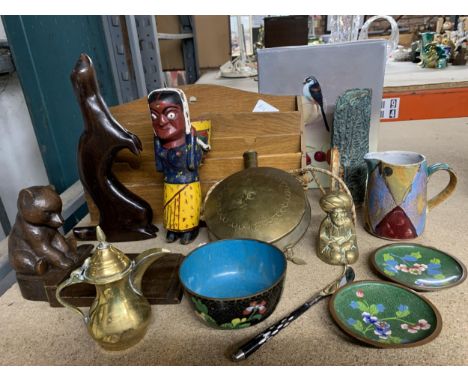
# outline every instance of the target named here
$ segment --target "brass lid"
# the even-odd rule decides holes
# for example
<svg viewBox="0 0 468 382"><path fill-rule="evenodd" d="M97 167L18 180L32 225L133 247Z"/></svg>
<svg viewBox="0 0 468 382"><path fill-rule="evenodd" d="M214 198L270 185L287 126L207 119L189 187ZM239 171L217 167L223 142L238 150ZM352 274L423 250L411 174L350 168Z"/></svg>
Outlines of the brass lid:
<svg viewBox="0 0 468 382"><path fill-rule="evenodd" d="M216 186L208 197L204 209L204 217L209 230L217 239L236 238L251 238L273 243L292 232L299 224L306 211L307 203L302 184L293 176L279 169L267 167L250 167L228 177Z"/></svg>
<svg viewBox="0 0 468 382"><path fill-rule="evenodd" d="M84 276L89 282L101 284L115 281L123 276L123 274L130 269L131 261L124 253L106 241L106 238L99 225L96 230L99 243L89 261L87 268L85 269Z"/></svg>

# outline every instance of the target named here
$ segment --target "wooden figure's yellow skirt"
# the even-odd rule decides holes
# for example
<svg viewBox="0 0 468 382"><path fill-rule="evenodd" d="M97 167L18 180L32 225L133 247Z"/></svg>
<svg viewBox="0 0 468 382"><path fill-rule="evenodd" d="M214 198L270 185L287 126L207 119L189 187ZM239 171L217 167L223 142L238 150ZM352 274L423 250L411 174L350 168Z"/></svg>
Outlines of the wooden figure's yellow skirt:
<svg viewBox="0 0 468 382"><path fill-rule="evenodd" d="M191 230L199 225L201 202L201 192L200 181L187 184L174 184L164 183L164 227L168 230L178 232L183 232Z"/></svg>

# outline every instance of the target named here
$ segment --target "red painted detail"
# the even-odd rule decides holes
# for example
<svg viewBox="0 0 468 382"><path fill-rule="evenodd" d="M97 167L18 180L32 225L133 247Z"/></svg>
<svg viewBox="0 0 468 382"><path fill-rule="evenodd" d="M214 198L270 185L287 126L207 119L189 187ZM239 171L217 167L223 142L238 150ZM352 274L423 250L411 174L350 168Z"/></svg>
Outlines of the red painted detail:
<svg viewBox="0 0 468 382"><path fill-rule="evenodd" d="M388 238L393 239L409 239L416 238L417 234L415 229L411 221L401 207L397 206L383 218L381 222L376 226L375 233L379 236Z"/></svg>
<svg viewBox="0 0 468 382"><path fill-rule="evenodd" d="M326 153L322 151L317 151L316 153L315 151L314 157L315 161L319 162L323 162L326 161Z"/></svg>

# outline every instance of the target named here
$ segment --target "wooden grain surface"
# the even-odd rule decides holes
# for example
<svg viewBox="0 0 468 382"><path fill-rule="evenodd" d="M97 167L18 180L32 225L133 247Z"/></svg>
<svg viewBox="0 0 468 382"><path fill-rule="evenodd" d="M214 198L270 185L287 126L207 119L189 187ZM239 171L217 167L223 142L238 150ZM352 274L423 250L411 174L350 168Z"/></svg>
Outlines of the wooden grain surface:
<svg viewBox="0 0 468 382"><path fill-rule="evenodd" d="M154 162L144 162L137 172L125 163L115 163L113 168L116 175L125 185L131 192L135 193L147 201L151 206L154 212L153 222L158 223L162 222L163 190L163 177L162 173L157 172L154 166ZM222 158L206 159L204 164L200 169L200 173L202 196L204 198L208 190L218 181L223 179L227 176L242 170L244 168L242 156L235 158ZM260 155L258 159L260 167L273 167L285 170L289 170L296 169L301 167L301 153L269 155ZM88 195L87 200L92 223L96 224L99 220L99 212L92 202Z"/></svg>
<svg viewBox="0 0 468 382"><path fill-rule="evenodd" d="M227 87L214 85L187 85L180 87L185 93L189 101L190 115L192 119L201 117L208 112L215 113L234 112L252 112L257 101L261 99L280 110L281 112L297 110L296 101L295 97L291 96L281 96L267 95L244 91ZM111 112L116 115L119 113L138 113L149 114L146 96L137 100L110 108ZM190 102L190 97L196 97L196 102Z"/></svg>
<svg viewBox="0 0 468 382"><path fill-rule="evenodd" d="M138 170L135 170L125 163L114 163L113 168L114 173L126 186L134 184L144 184L150 182L163 183L163 174L156 171L154 161L142 161ZM241 152L237 157L206 158L203 165L199 168L200 177L203 181L212 180L219 180L238 171L240 171L245 167ZM259 166L274 167L286 170L300 168L301 160L301 152L293 153L267 155L259 156Z"/></svg>
<svg viewBox="0 0 468 382"><path fill-rule="evenodd" d="M248 150L254 150L258 153L259 166L274 167L285 170L300 168L304 161L302 154L302 133L303 119L295 96L281 96L263 95L215 85L188 85L181 87L188 99L195 96L197 101L189 103L191 120L202 119L211 119L211 140L212 150L206 154L200 171L203 198L211 185L244 168L242 154ZM154 223L162 222L163 174L156 172L154 154L153 131L146 97L110 109L116 120L140 138L143 150L137 157L126 149L120 151L112 168L113 173L128 189L144 199L151 205L154 213ZM251 112L259 98L278 108L281 112ZM99 213L88 195L87 199L92 222L97 223L99 219Z"/></svg>
<svg viewBox="0 0 468 382"><path fill-rule="evenodd" d="M235 137L243 136L254 137L264 135L272 135L293 133L300 134L300 115L297 111L252 113L250 112L235 112L227 111L224 113L205 113L205 118L211 120L213 137L217 135ZM153 139L153 131L148 110L145 114L132 112L133 113L113 113L114 117L126 128L139 136L141 140Z"/></svg>

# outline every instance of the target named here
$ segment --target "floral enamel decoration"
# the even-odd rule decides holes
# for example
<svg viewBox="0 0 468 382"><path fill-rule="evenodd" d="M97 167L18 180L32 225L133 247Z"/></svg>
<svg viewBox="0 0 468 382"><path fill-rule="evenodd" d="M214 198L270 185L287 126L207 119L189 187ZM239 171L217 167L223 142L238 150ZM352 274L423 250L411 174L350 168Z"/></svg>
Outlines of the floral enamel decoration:
<svg viewBox="0 0 468 382"><path fill-rule="evenodd" d="M340 328L349 335L364 343L380 348L403 348L423 345L431 341L438 336L442 328L442 318L436 307L425 297L416 293L411 289L394 283L369 280L355 282L341 288L333 295L329 305L331 315Z"/></svg>
<svg viewBox="0 0 468 382"><path fill-rule="evenodd" d="M374 324L374 334L378 336L381 339L387 340L392 333L390 325L387 322L383 321L379 321Z"/></svg>
<svg viewBox="0 0 468 382"><path fill-rule="evenodd" d="M250 303L249 307L248 307L243 311L243 315L247 316L256 313L254 312L258 312L261 316L262 315L266 312L266 301L262 300L264 301L258 302L255 301Z"/></svg>
<svg viewBox="0 0 468 382"><path fill-rule="evenodd" d="M360 312L360 318L350 317L346 320L347 324L368 338L371 333L375 336L375 340L380 342L397 344L411 342L411 337L405 338L394 336L391 329L397 325L402 329L406 330L409 335L418 333L421 330L427 330L431 328L431 324L424 318L420 318L415 322L406 320L412 314L408 305L400 304L394 314L385 314L387 309L383 303L374 304L370 303L365 299L365 295L363 291L359 289L355 294L358 299L350 301L349 305L352 309Z"/></svg>
<svg viewBox="0 0 468 382"><path fill-rule="evenodd" d="M192 296L192 300L196 308L195 312L201 319L205 321L209 324L218 327L222 329L239 329L243 328L248 327L252 324L252 322L261 320L263 316L267 311L267 303L265 300L259 301L254 301L249 304L249 306L244 309L242 313L243 317L238 317L233 319L229 322L220 324L215 321L208 313L208 307L200 300Z"/></svg>
<svg viewBox="0 0 468 382"><path fill-rule="evenodd" d="M403 256L392 253L383 253L384 267L384 273L389 276L394 276L400 272L410 274L416 276L424 275L425 279L432 279L438 283L445 283L446 277L441 270L441 261L437 258L433 258L426 264L419 261L422 256L420 252L413 252ZM417 278L413 283L417 285L421 285L425 282Z"/></svg>
<svg viewBox="0 0 468 382"><path fill-rule="evenodd" d="M376 250L370 260L375 270L383 276L397 283L408 287L414 290L429 291L452 287L464 281L467 273L466 268L462 262L451 255L436 248L413 243L397 243L384 246Z"/></svg>
<svg viewBox="0 0 468 382"><path fill-rule="evenodd" d="M430 329L431 325L425 320L424 319L420 319L417 324L413 325L409 325L405 323L403 324L401 324L401 328L408 331L410 333L416 333L420 330L426 330Z"/></svg>

